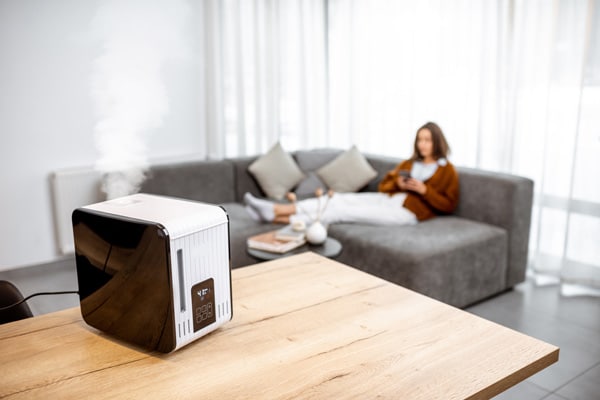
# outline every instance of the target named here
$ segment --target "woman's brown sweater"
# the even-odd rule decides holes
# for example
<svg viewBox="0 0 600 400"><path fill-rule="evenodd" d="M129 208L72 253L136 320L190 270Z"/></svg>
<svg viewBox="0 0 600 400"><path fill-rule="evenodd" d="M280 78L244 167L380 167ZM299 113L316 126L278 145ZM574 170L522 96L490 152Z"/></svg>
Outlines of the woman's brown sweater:
<svg viewBox="0 0 600 400"><path fill-rule="evenodd" d="M421 195L411 191L406 191L407 197L404 203L404 207L413 212L419 221L429 219L437 215L448 214L452 213L455 209L458 203L459 195L459 182L458 175L453 165L449 161L443 166L439 165L433 176L424 182L427 188L425 195ZM379 185L378 191L392 195L399 192L403 192L397 185L398 172L401 170L412 170L412 160L406 160L397 165L393 170L388 172Z"/></svg>

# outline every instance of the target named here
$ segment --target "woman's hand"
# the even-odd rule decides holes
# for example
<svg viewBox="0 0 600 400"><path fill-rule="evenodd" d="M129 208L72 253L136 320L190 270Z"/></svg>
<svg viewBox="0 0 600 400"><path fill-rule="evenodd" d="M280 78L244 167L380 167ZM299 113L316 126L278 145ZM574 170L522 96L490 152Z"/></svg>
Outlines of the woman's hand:
<svg viewBox="0 0 600 400"><path fill-rule="evenodd" d="M415 192L421 195L425 195L427 191L427 187L423 182L413 178L407 178L409 179L402 180L402 185L401 189ZM400 181L403 178L399 178ZM400 187L400 182L399 185Z"/></svg>
<svg viewBox="0 0 600 400"><path fill-rule="evenodd" d="M400 190L404 191L408 190L406 186L406 184L407 178L400 176L399 175L396 179L396 184Z"/></svg>

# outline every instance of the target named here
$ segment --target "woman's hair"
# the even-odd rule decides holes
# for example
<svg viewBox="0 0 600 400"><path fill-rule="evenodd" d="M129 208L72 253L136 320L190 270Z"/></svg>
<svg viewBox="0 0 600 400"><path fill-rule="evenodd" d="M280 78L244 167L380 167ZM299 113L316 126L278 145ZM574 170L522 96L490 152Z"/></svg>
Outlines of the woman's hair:
<svg viewBox="0 0 600 400"><path fill-rule="evenodd" d="M422 160L423 157L420 155L417 144L418 142L418 134L422 129L426 129L430 131L433 144L433 148L432 155L436 160L442 158L446 158L449 153L450 155L450 148L440 127L436 123L432 122L428 122L418 129L415 137L414 146L414 151L411 160Z"/></svg>

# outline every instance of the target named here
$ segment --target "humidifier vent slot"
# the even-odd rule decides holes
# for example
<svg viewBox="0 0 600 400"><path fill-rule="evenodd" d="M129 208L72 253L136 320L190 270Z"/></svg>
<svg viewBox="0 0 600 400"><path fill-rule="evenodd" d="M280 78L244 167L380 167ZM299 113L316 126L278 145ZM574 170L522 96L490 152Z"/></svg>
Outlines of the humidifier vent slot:
<svg viewBox="0 0 600 400"><path fill-rule="evenodd" d="M179 288L180 310L181 312L185 312L186 310L185 292L184 277L183 253L182 248L177 251L178 278L179 280Z"/></svg>

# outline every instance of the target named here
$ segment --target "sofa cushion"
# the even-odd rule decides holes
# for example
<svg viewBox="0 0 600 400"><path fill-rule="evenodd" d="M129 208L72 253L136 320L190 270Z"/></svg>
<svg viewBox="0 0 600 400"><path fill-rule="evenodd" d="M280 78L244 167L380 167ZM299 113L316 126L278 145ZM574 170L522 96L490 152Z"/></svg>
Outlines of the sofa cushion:
<svg viewBox="0 0 600 400"><path fill-rule="evenodd" d="M317 174L326 184L331 189L337 192L355 192L367 185L371 180L377 176L377 173L360 152L356 146L352 146L349 150L341 154L332 161L317 170Z"/></svg>
<svg viewBox="0 0 600 400"><path fill-rule="evenodd" d="M316 189L320 188L327 190L328 186L320 179L316 172L320 168L332 161L343 152L338 149L317 149L308 151L302 150L295 152L294 156L299 166L305 174L306 178L302 180L294 190L298 198L314 197Z"/></svg>
<svg viewBox="0 0 600 400"><path fill-rule="evenodd" d="M249 172L255 177L264 193L270 198L276 200L280 200L305 177L301 170L291 155L284 151L279 141L264 155L255 160L248 168Z"/></svg>
<svg viewBox="0 0 600 400"><path fill-rule="evenodd" d="M320 188L327 190L327 186L318 176L314 171L306 172L306 178L302 180L294 190L293 190L296 195L298 199L304 199L314 197L317 189Z"/></svg>
<svg viewBox="0 0 600 400"><path fill-rule="evenodd" d="M462 307L499 292L505 287L507 263L507 234L505 230L494 226L452 216L433 218L413 226L393 227L350 224L340 224L330 225L329 234L341 241L344 247L338 261L355 266L364 271L458 307Z"/></svg>

